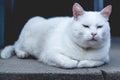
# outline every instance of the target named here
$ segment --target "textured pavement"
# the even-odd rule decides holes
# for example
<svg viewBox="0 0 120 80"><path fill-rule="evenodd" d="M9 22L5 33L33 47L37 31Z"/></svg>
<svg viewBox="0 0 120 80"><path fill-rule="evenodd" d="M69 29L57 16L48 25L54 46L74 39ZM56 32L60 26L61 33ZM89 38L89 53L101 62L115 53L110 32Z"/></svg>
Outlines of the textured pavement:
<svg viewBox="0 0 120 80"><path fill-rule="evenodd" d="M106 64L100 67L93 68L89 68L73 69L63 69L49 66L45 64L41 63L36 60L32 58L26 59L19 59L15 56L14 56L11 58L6 60L0 59L0 80L120 80L120 38L112 38L112 43L110 51L110 63L108 64Z"/></svg>

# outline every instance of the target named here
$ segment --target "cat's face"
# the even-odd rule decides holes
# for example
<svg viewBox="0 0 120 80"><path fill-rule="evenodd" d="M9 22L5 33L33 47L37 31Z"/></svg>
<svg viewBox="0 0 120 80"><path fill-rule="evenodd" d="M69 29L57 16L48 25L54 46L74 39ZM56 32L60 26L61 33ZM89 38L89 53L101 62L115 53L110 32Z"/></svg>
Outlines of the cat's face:
<svg viewBox="0 0 120 80"><path fill-rule="evenodd" d="M72 30L73 33L72 34L79 44L80 42L80 45L83 45L83 43L85 47L90 47L96 45L100 45L102 41L103 42L106 38L107 40L107 36L109 39L110 33L110 29L108 21L110 13L111 13L111 6L109 6L103 9L102 11L98 12L88 12L84 11L82 7L79 5L77 4L73 6L73 9L76 9L74 10L73 11L74 20L73 24L74 26L72 28L73 32Z"/></svg>

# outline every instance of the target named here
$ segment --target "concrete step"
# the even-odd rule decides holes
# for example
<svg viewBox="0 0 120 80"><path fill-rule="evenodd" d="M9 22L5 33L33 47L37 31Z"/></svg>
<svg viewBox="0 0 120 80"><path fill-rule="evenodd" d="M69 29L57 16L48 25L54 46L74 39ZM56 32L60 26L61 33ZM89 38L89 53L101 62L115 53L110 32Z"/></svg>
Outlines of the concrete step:
<svg viewBox="0 0 120 80"><path fill-rule="evenodd" d="M14 56L11 58L6 60L0 59L0 80L120 80L120 37L118 41L118 39L113 39L112 42L112 46L110 52L110 58L111 60L109 64L104 65L100 67L93 68L89 68L73 69L63 69L50 66L47 65L39 62L36 60L32 58L24 59L19 59L15 56Z"/></svg>

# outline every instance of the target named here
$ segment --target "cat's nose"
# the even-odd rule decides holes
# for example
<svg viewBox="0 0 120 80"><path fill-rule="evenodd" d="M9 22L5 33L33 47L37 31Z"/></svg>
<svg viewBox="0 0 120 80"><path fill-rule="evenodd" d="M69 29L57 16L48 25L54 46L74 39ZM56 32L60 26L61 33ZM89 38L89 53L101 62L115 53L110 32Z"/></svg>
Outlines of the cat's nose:
<svg viewBox="0 0 120 80"><path fill-rule="evenodd" d="M94 38L97 34L98 33L91 33L91 34Z"/></svg>

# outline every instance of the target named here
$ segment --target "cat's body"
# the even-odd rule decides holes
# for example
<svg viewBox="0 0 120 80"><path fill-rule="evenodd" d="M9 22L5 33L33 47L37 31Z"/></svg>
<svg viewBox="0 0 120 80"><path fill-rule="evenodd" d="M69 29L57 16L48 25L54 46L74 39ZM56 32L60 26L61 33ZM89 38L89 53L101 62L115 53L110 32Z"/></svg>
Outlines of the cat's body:
<svg viewBox="0 0 120 80"><path fill-rule="evenodd" d="M111 11L109 11L109 14L104 15L105 10L104 10L100 12L84 12L80 5L76 3L73 7L73 17L59 17L47 19L45 19L41 17L35 17L30 19L25 25L18 39L13 46L8 46L4 49L2 50L1 57L4 58L9 58L11 55L13 50L14 52L15 50L16 55L21 58L27 57L29 55L35 56L38 60L48 64L51 65L59 67L67 68L80 67L90 67L99 66L105 63L109 62L109 58L110 38L110 31L109 24L107 20L109 17ZM107 8L111 8L110 6Z"/></svg>

